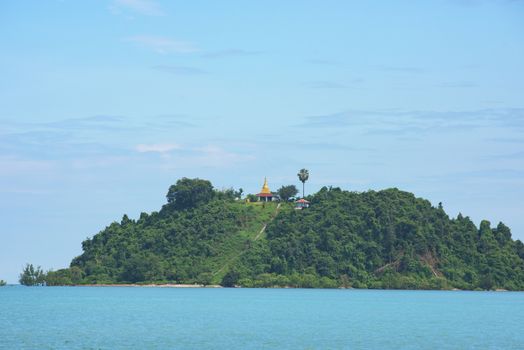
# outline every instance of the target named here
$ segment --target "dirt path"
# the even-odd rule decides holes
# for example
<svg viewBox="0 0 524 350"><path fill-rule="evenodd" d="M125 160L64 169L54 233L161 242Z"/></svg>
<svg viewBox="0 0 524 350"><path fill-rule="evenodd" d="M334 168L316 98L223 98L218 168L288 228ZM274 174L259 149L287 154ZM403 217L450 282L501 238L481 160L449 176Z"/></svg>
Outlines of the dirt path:
<svg viewBox="0 0 524 350"><path fill-rule="evenodd" d="M264 224L260 231L259 232L255 237L253 240L254 241L258 240L265 230L267 226L267 224Z"/></svg>
<svg viewBox="0 0 524 350"><path fill-rule="evenodd" d="M274 212L269 221L270 222L264 223L262 227L258 233L251 241L257 241L262 235L265 231L268 224L276 217L281 206L281 202L280 204L279 202ZM221 272L227 267L229 266L231 262L235 260L243 254L250 248L248 247L247 247L237 254L229 259L227 261L222 267L212 274L215 276Z"/></svg>
<svg viewBox="0 0 524 350"><path fill-rule="evenodd" d="M253 241L257 241L262 235L265 231L267 226L270 222L274 220L274 219L277 215L281 205L279 202L269 222L263 225L263 226L259 232L255 237L253 240Z"/></svg>

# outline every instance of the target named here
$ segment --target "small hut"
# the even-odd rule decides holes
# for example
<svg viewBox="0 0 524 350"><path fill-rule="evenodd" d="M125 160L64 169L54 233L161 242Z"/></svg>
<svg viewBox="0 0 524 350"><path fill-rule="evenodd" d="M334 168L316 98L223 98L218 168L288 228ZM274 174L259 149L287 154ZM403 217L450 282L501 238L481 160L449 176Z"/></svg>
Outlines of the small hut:
<svg viewBox="0 0 524 350"><path fill-rule="evenodd" d="M300 210L306 208L308 208L310 204L311 203L303 198L296 201L295 202L295 209Z"/></svg>

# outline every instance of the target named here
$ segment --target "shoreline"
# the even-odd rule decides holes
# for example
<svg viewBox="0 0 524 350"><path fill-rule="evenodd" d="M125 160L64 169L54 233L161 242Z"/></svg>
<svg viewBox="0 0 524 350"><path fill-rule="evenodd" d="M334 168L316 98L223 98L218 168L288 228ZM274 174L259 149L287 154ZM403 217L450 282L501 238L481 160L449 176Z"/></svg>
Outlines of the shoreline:
<svg viewBox="0 0 524 350"><path fill-rule="evenodd" d="M227 288L220 285L185 284L136 284L128 283L126 284L89 284L67 285L62 285L68 287L133 287L156 288ZM453 288L451 289L378 289L345 287L331 288L300 288L288 286L283 287L277 286L271 287L253 287L253 289L334 289L357 290L386 290L395 291L399 290L410 291L444 291L455 292L462 291L481 292L479 291L488 292L510 292L509 290L498 288L500 289L488 290L473 290ZM246 288L240 286L231 287L229 288L238 289ZM524 292L524 291L510 291L513 292Z"/></svg>
<svg viewBox="0 0 524 350"><path fill-rule="evenodd" d="M249 289L296 289L333 290L372 290L395 291L437 291L460 292L493 292L497 293L512 292L524 292L524 290L509 290L501 288L490 290L478 290L453 288L449 289L384 289L344 287L328 288L312 288L288 286L255 287L245 287L239 286L229 287L225 287L215 284L211 285L193 284L177 284L173 283L159 284L150 283L142 284L125 283L117 284L107 284L81 284L59 285L47 285L44 287L132 287L155 288L212 288ZM17 287L22 286L21 284L8 284L3 287Z"/></svg>
<svg viewBox="0 0 524 350"><path fill-rule="evenodd" d="M69 285L72 287L135 287L156 288L224 288L219 285L213 285L191 284L80 284L78 285Z"/></svg>

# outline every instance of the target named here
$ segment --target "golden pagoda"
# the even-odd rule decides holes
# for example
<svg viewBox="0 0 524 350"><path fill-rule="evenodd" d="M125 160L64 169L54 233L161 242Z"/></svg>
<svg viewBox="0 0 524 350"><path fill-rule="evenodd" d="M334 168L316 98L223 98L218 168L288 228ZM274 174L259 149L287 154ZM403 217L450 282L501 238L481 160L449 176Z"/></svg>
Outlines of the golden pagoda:
<svg viewBox="0 0 524 350"><path fill-rule="evenodd" d="M258 197L259 201L272 201L273 199L273 195L271 191L268 186L267 179L266 177L264 180L263 188L262 186L261 192L256 195Z"/></svg>

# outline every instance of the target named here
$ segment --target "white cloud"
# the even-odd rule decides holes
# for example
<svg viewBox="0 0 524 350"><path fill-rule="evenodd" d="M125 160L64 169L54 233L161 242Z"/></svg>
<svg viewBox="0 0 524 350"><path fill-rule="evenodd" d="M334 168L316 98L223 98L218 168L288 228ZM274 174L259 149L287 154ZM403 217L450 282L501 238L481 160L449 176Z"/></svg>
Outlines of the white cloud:
<svg viewBox="0 0 524 350"><path fill-rule="evenodd" d="M191 42L180 41L169 38L157 36L138 35L127 38L126 41L137 43L145 47L149 48L158 53L163 54L172 52L177 53L191 53L199 51Z"/></svg>
<svg viewBox="0 0 524 350"><path fill-rule="evenodd" d="M249 161L256 159L251 155L246 155L237 153L229 152L219 147L215 146L205 146L207 147L196 148L195 151L200 152L199 156L195 157L194 161L195 165L203 166L218 167L230 166L237 163Z"/></svg>
<svg viewBox="0 0 524 350"><path fill-rule="evenodd" d="M168 153L173 150L179 150L183 148L180 145L172 143L165 143L163 144L138 144L135 149L139 152L142 153L152 152L157 153L162 153L160 154Z"/></svg>
<svg viewBox="0 0 524 350"><path fill-rule="evenodd" d="M163 16L164 14L159 5L155 1L151 0L114 0L115 5L121 8L127 9L140 14L151 16Z"/></svg>
<svg viewBox="0 0 524 350"><path fill-rule="evenodd" d="M164 161L163 167L172 168L217 167L226 167L256 159L252 155L236 153L225 150L220 147L212 145L200 147L193 147L170 143L163 144L138 144L135 148L136 151L142 153L156 153L160 155ZM173 153L175 149L183 152Z"/></svg>

